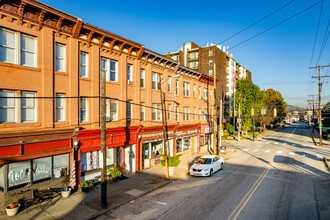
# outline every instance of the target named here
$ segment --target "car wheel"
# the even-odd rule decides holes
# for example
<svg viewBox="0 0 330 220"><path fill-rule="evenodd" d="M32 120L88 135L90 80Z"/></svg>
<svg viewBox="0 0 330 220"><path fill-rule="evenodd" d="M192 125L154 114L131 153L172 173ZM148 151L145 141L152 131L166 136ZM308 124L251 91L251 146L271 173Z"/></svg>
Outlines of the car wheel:
<svg viewBox="0 0 330 220"><path fill-rule="evenodd" d="M221 167L220 170L223 170L224 168L224 163L221 163Z"/></svg>
<svg viewBox="0 0 330 220"><path fill-rule="evenodd" d="M211 168L209 175L211 178L213 174L213 170Z"/></svg>

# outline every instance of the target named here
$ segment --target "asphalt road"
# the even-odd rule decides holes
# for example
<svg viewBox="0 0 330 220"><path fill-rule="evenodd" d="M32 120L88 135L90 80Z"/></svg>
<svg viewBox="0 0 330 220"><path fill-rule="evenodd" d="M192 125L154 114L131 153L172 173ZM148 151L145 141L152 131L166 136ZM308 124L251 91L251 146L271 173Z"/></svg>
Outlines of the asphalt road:
<svg viewBox="0 0 330 220"><path fill-rule="evenodd" d="M182 219L330 219L330 175L322 161L323 156L330 156L330 148L320 147L315 146L309 131L304 123L296 123L256 142L234 143L230 146L238 150L225 161L225 169L216 173L211 177L191 177L185 180L176 181L169 185L119 208L110 213L99 217L98 219Z"/></svg>

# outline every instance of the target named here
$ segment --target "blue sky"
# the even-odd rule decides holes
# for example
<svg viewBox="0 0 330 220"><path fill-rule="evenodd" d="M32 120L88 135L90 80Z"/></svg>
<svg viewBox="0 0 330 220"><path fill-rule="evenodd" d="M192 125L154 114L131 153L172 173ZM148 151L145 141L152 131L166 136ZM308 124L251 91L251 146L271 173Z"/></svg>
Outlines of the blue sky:
<svg viewBox="0 0 330 220"><path fill-rule="evenodd" d="M137 1L87 0L42 0L42 2L79 18L86 22L142 44L147 48L162 54L172 51L176 51L183 46L183 43L193 41L201 46L206 46L207 42L218 44L222 41L284 5L292 0L266 1L253 0L249 1L238 0L226 1L222 0L218 1L176 1L172 0L162 1ZM229 51L241 65L246 66L252 73L252 80L263 89L272 88L281 92L287 103L306 108L308 95L318 94L318 81L310 76L317 76L317 70L309 70L320 11L322 5L320 4L269 31ZM318 0L295 0L290 5L246 31L222 44L230 48L258 33L265 30L291 16L320 1ZM324 0L323 9L312 65L316 65L330 15L330 0ZM330 100L330 78L323 78L322 103L324 104ZM318 65L330 65L330 39L329 39ZM321 74L330 76L330 68L323 68Z"/></svg>

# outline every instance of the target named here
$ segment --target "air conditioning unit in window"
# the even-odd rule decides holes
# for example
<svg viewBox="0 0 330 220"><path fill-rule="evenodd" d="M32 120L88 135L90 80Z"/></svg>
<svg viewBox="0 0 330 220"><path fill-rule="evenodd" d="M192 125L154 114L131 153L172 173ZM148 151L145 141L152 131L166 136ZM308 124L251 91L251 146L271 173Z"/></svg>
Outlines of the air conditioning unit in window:
<svg viewBox="0 0 330 220"><path fill-rule="evenodd" d="M133 81L132 80L128 80L128 84L131 85L133 84Z"/></svg>

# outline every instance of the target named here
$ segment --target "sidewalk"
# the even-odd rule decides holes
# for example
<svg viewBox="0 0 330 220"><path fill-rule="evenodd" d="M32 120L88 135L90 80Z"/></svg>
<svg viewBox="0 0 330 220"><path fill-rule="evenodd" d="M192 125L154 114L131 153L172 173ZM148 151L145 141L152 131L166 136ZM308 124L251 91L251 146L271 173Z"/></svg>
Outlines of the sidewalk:
<svg viewBox="0 0 330 220"><path fill-rule="evenodd" d="M15 216L11 217L6 215L0 214L0 219L6 220L12 219L10 220L34 219L38 220L59 219L92 219L124 204L130 202L134 202L135 199L166 185L176 180L188 178L188 168L196 158L209 153L206 151L202 153L186 153L181 156L181 163L175 170L174 177L170 180L166 180L163 166L159 165L139 172L140 173L130 173L123 170L123 175L128 178L107 185L108 203L108 209L100 209L101 204L100 197L101 192L100 184L96 185L92 191L85 193L81 192L80 190L72 194L67 198L63 198L59 195L53 199L54 205L47 205L43 210L38 207L30 207L34 209L22 210ZM226 155L220 155L225 158L234 151L228 146Z"/></svg>

